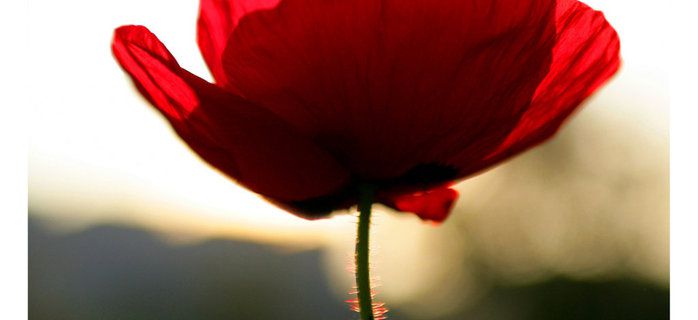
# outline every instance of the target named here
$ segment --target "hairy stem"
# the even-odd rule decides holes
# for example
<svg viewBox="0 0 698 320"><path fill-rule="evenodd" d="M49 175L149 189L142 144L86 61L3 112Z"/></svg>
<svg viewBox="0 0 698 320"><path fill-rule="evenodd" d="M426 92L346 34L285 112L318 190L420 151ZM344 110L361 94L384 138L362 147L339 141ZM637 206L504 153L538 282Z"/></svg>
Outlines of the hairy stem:
<svg viewBox="0 0 698 320"><path fill-rule="evenodd" d="M355 256L356 262L356 273L357 293L360 315L362 320L374 320L372 300L372 296L369 273L369 231L371 210L375 189L371 186L362 186L360 190L360 195L358 207L360 213L358 226Z"/></svg>

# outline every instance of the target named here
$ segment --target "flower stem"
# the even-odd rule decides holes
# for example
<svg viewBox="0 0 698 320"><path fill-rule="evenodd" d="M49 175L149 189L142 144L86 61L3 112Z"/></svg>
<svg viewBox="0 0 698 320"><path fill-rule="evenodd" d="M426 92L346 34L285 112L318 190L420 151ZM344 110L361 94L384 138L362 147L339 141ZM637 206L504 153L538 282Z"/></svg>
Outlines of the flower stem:
<svg viewBox="0 0 698 320"><path fill-rule="evenodd" d="M374 320L372 300L372 296L369 273L369 232L371 209L374 196L374 190L373 186L365 185L360 187L360 192L358 208L360 213L357 233L356 250L355 254L356 264L356 273L357 293L360 315L362 320Z"/></svg>

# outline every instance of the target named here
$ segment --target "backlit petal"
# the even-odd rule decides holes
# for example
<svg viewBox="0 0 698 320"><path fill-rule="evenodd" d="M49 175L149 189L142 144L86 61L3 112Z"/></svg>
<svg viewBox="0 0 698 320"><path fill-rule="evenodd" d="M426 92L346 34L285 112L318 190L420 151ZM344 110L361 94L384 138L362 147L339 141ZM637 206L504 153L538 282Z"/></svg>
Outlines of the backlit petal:
<svg viewBox="0 0 698 320"><path fill-rule="evenodd" d="M555 37L555 1L527 0L390 1L354 0L316 1L286 0L272 10L260 11L245 15L234 32L223 56L223 67L237 89L247 98L271 110L313 137L361 180L382 180L395 178L423 163L441 163L456 151L468 148L481 153L479 159L488 154L478 145L497 146L504 140L526 110L540 82L549 70Z"/></svg>
<svg viewBox="0 0 698 320"><path fill-rule="evenodd" d="M528 149L550 138L589 95L595 91L617 71L620 65L619 40L615 31L605 19L602 13L594 10L582 3L572 0L559 0L556 12L556 41L553 51L553 57L549 72L537 88L529 107L505 139L481 159L473 157L473 153L466 150L449 161L461 169L461 175L466 176L497 163Z"/></svg>
<svg viewBox="0 0 698 320"><path fill-rule="evenodd" d="M279 202L304 200L328 194L342 187L348 181L348 173L330 156L273 114L195 76L181 68L155 36L144 27L136 26L125 26L116 30L113 45L113 53L144 96L165 115L179 135L205 160L250 189Z"/></svg>
<svg viewBox="0 0 698 320"><path fill-rule="evenodd" d="M241 17L248 13L258 10L262 10L274 7L281 0L201 0L200 3L197 33L197 41L203 57L218 85L227 86L226 76L221 65L221 57L230 36Z"/></svg>
<svg viewBox="0 0 698 320"><path fill-rule="evenodd" d="M454 204L458 197L458 192L446 186L442 186L428 190L404 194L397 194L389 197L382 202L400 211L409 212L414 213L422 219L435 222L442 222L447 218Z"/></svg>

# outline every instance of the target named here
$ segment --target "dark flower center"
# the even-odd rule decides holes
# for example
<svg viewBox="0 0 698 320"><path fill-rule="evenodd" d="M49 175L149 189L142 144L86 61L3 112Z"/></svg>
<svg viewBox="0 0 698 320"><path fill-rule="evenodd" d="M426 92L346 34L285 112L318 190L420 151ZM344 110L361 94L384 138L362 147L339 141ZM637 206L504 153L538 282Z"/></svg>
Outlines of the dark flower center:
<svg viewBox="0 0 698 320"><path fill-rule="evenodd" d="M458 172L456 168L441 164L430 163L417 165L404 174L395 178L378 181L366 181L368 182L355 181L334 193L323 196L305 200L292 202L289 205L297 211L303 213L306 217L317 218L325 216L337 209L347 208L355 203L360 185L369 184L376 186L380 190L389 190L394 189L410 191L424 190L455 179Z"/></svg>

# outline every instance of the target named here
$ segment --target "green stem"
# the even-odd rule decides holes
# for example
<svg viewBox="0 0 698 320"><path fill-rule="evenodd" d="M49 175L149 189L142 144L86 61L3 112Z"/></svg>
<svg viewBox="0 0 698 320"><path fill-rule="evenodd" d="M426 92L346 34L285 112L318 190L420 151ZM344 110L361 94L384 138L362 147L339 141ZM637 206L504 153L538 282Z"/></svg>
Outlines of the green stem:
<svg viewBox="0 0 698 320"><path fill-rule="evenodd" d="M372 292L371 292L369 272L369 231L371 210L374 194L374 188L371 186L361 186L360 191L359 203L358 205L360 214L359 219L357 234L356 250L355 254L356 262L356 271L357 295L360 313L362 320L373 320Z"/></svg>

